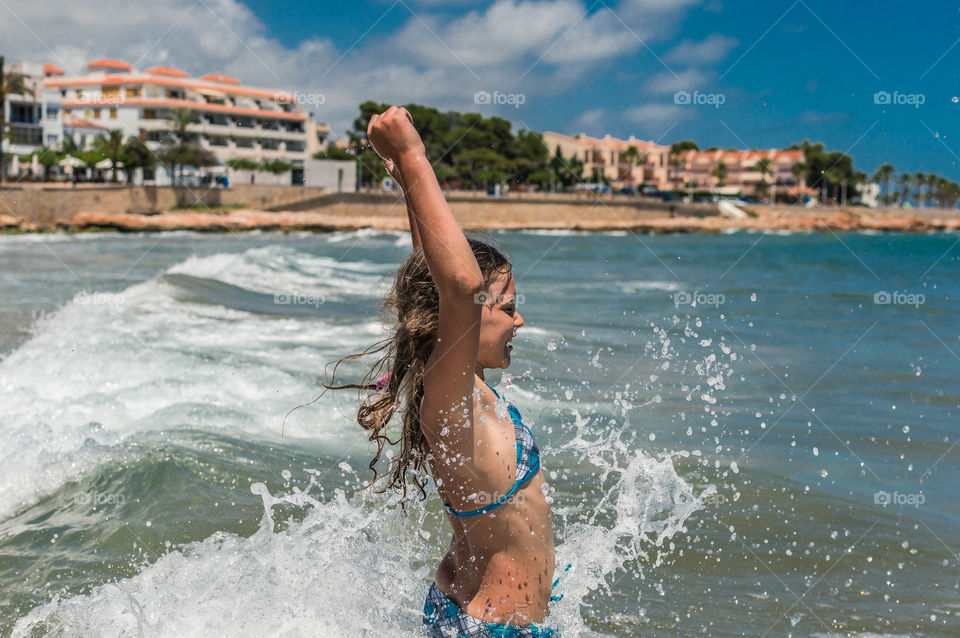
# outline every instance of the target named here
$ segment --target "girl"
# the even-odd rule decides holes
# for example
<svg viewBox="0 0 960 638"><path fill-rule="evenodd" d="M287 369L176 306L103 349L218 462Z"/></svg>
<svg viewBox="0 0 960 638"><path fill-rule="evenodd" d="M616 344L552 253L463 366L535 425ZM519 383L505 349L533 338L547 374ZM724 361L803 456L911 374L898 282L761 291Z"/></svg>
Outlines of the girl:
<svg viewBox="0 0 960 638"><path fill-rule="evenodd" d="M536 443L515 407L506 403L507 411L496 409L501 398L485 380L485 369L506 368L511 364L512 339L525 322L516 308L516 289L508 259L492 245L464 237L443 196L423 144L406 109L393 106L369 121L367 137L405 193L414 249L398 271L384 307L397 311L392 337L362 354L386 351L362 387L372 390L358 409L358 420L379 448L370 466L373 471L385 444L402 443L400 454L391 463L388 486L406 494L407 469L420 470L426 460L453 531L450 549L437 568L426 598L423 621L430 637L489 636L558 637L557 631L539 625L547 618L554 567L552 521ZM391 442L384 431L396 410L403 414L401 440ZM424 499L426 481L412 478ZM389 372L374 385L371 380L389 366Z"/></svg>

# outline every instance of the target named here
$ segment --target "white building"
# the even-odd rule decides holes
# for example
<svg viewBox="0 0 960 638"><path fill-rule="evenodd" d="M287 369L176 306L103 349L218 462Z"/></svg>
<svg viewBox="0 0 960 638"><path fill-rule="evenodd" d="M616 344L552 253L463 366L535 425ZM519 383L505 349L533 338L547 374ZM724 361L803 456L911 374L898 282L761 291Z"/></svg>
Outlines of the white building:
<svg viewBox="0 0 960 638"><path fill-rule="evenodd" d="M68 76L60 69L51 66L44 75L44 94L55 94L59 99L68 132L79 145L86 146L100 134L107 135L111 129L121 129L125 138L137 136L158 155L164 144L175 142L175 129L170 118L175 109L187 109L195 115L195 121L187 128L187 138L212 154L222 165L229 159L241 159L259 163L278 161L292 164L295 168L286 183L302 183L304 162L314 153L326 147L330 127L311 121L309 112L298 104L298 95L286 92L245 86L239 80L220 74L210 74L197 78L175 68L156 67L140 71L119 60L99 59L89 64L85 75ZM159 169L154 179L157 184L170 183L170 175ZM222 167L207 172L223 173Z"/></svg>
<svg viewBox="0 0 960 638"><path fill-rule="evenodd" d="M15 156L34 154L43 147L59 148L63 140L61 96L58 91L44 88L45 74L60 71L56 66L29 63L11 64L4 73L23 74L26 87L32 90L33 94L8 94L5 102L4 113L9 138L2 141L4 148L5 175L11 175L13 167L21 162L13 160ZM28 167L21 165L21 172Z"/></svg>

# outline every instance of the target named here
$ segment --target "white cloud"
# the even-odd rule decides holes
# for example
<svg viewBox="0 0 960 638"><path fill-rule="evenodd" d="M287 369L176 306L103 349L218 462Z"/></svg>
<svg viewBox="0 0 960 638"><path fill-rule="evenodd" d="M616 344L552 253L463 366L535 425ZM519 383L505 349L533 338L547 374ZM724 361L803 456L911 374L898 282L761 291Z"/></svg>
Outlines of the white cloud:
<svg viewBox="0 0 960 638"><path fill-rule="evenodd" d="M730 51L740 43L738 39L720 34L714 34L700 42L694 42L690 40L684 40L665 55L664 60L671 63L687 65L705 65L715 63L725 58Z"/></svg>
<svg viewBox="0 0 960 638"><path fill-rule="evenodd" d="M657 139L661 136L676 122L685 118L690 114L690 110L674 104L667 104L649 103L628 109L623 113L624 120L640 126L643 133L654 137L650 139Z"/></svg>
<svg viewBox="0 0 960 638"><path fill-rule="evenodd" d="M686 8L700 0L627 0L584 16L589 0L502 0L457 17L431 13L431 6L398 4L390 11L408 13L403 25L390 35L366 38L346 51L326 37L316 36L290 48L271 36L251 10L239 0L167 0L139 3L105 3L92 0L46 0L32 3L0 4L0 38L9 62L26 60L56 63L71 73L84 73L86 62L99 57L119 58L143 70L158 64L177 67L195 76L211 72L227 73L251 85L324 95L324 103L316 108L315 118L328 122L337 137L352 126L359 103L367 99L394 103L421 102L441 109L478 110L472 99L477 90L525 93L527 110L535 108L537 98L580 89L583 79L603 65L643 46L638 38L662 39L675 27ZM508 118L526 116L507 107L494 111Z"/></svg>
<svg viewBox="0 0 960 638"><path fill-rule="evenodd" d="M593 108L583 112L567 126L569 127L568 135L575 136L581 133L592 135L599 135L601 130L606 132L607 128L604 124L610 117L606 108Z"/></svg>

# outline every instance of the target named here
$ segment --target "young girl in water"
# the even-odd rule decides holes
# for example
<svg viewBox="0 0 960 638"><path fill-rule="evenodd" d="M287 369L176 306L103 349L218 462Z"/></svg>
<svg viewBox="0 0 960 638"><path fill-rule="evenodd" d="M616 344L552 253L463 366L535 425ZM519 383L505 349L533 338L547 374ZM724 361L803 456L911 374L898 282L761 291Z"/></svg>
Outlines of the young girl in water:
<svg viewBox="0 0 960 638"><path fill-rule="evenodd" d="M552 521L536 444L515 406L503 414L495 409L500 395L484 381L486 369L510 367L513 338L525 323L516 306L516 289L509 260L492 245L464 237L443 196L423 144L406 109L393 106L369 120L367 138L404 191L414 248L397 273L384 307L397 312L391 338L362 354L383 353L363 387L371 390L359 407L358 420L378 446L370 466L373 470L386 444L401 443L400 455L392 459L387 486L406 494L407 469L420 470L426 461L444 505L453 533L449 550L440 563L426 597L423 622L430 637L558 637L557 631L541 626L548 614L554 567ZM400 441L389 441L385 428L397 409L403 414ZM423 498L425 481L412 477ZM387 370L374 386L373 377Z"/></svg>

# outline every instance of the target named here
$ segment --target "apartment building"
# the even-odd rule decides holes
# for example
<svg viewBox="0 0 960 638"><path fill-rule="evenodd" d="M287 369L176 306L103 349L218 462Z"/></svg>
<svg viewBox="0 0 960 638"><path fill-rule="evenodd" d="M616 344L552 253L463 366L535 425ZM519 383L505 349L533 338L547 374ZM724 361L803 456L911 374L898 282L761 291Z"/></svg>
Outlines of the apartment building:
<svg viewBox="0 0 960 638"><path fill-rule="evenodd" d="M4 143L6 171L10 171L14 164L16 156L34 153L44 146L58 148L62 142L63 136L61 96L57 91L46 89L44 85L45 73L60 71L56 66L30 63L11 64L5 68L5 73L24 75L24 85L31 92L22 94L9 94L4 105L4 114L9 137Z"/></svg>
<svg viewBox="0 0 960 638"><path fill-rule="evenodd" d="M669 147L631 137L625 140L614 138L608 135L601 139L589 137L584 134L573 137L553 132L544 132L542 136L552 158L558 148L565 159L576 158L583 164L583 181L590 183L605 182L617 188L638 188L644 185L666 185L668 181L668 165Z"/></svg>
<svg viewBox="0 0 960 638"><path fill-rule="evenodd" d="M776 199L795 199L811 192L795 167L804 161L803 150L718 150L671 152L671 147L631 137L625 140L612 137L594 138L582 134L572 137L552 132L544 132L543 139L552 157L558 148L565 159L576 157L583 165L582 179L587 183L603 182L615 188L638 188L649 185L661 191L687 189L703 190L726 195L743 195Z"/></svg>
<svg viewBox="0 0 960 638"><path fill-rule="evenodd" d="M159 153L163 144L174 141L176 128L170 118L175 109L187 109L196 116L187 129L187 138L212 153L221 164L230 159L245 159L259 163L277 160L295 165L292 181L302 181L303 164L312 154L326 147L330 131L327 125L314 122L302 103L311 103L298 94L248 86L235 78L216 73L196 77L176 68L157 66L141 71L120 60L98 59L88 64L85 74L69 76L61 69L47 65L43 80L44 94L54 93L59 97L65 131L80 145L89 144L98 135L113 129L122 129L124 137L137 136L152 150ZM156 184L168 183L171 176L157 170Z"/></svg>

